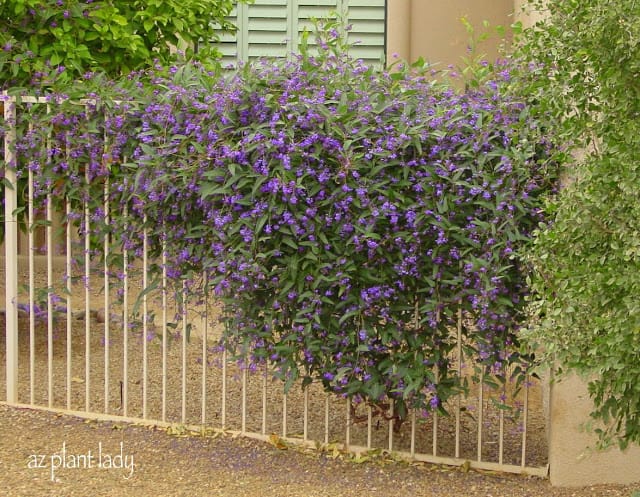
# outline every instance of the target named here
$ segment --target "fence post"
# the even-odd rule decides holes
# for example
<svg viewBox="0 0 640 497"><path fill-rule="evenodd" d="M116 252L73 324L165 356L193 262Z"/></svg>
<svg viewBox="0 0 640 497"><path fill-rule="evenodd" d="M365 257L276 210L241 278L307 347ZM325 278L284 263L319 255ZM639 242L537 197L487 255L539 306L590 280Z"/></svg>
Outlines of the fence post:
<svg viewBox="0 0 640 497"><path fill-rule="evenodd" d="M5 131L4 148L5 167L4 174L5 218L4 222L5 238L5 320L6 346L6 400L10 403L17 403L18 391L18 283L17 220L15 212L17 205L17 186L15 166L16 162L14 145L16 140L16 117L15 100L9 97L3 91Z"/></svg>

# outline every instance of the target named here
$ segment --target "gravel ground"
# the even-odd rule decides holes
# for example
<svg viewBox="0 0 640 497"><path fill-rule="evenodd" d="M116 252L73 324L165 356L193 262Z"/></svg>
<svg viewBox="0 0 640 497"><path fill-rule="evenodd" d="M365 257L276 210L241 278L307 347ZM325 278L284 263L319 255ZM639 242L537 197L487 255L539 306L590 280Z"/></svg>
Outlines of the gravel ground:
<svg viewBox="0 0 640 497"><path fill-rule="evenodd" d="M21 409L0 404L0 496L20 497L145 496L313 497L318 496L342 497L384 495L415 497L423 496L596 497L630 497L637 488L617 486L602 486L572 489L553 488L543 479L473 471L465 472L447 467L382 460L357 464L351 459L323 452L278 448L272 444L224 435L217 436L171 435L164 429L109 422L95 422L39 410ZM61 461L63 446L65 450L64 465Z"/></svg>

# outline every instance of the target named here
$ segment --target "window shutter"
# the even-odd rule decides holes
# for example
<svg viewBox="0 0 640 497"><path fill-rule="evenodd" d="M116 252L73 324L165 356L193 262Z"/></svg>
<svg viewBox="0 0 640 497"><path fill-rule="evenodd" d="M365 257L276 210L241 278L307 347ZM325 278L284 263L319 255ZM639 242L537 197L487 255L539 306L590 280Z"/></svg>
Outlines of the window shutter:
<svg viewBox="0 0 640 497"><path fill-rule="evenodd" d="M361 58L370 64L381 64L384 60L385 38L385 0L256 0L252 3L236 5L229 18L237 27L236 33L221 33L217 46L223 55L222 63L223 67L236 65L239 60L245 61L261 57L284 57L297 50L300 35L304 30L313 28L312 18L327 18L332 11L346 12L348 24L353 25L348 37L349 42L354 44L350 54L356 58Z"/></svg>
<svg viewBox="0 0 640 497"><path fill-rule="evenodd" d="M237 33L218 32L218 40L216 43L216 48L221 52L222 56L221 63L223 67L234 66L238 58L237 43L236 45ZM227 19L232 22L236 26L238 26L238 9L236 5Z"/></svg>
<svg viewBox="0 0 640 497"><path fill-rule="evenodd" d="M384 63L385 59L385 39L386 15L385 0L344 0L348 5L348 20L352 27L348 38L349 42L354 44L351 53L355 58L361 58L371 65Z"/></svg>

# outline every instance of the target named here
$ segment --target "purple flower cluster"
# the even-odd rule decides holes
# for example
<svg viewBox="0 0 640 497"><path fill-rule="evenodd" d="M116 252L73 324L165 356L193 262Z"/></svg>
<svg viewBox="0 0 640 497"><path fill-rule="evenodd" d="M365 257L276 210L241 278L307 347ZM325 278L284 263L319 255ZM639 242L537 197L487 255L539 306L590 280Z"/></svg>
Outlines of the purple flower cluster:
<svg viewBox="0 0 640 497"><path fill-rule="evenodd" d="M24 138L21 151L39 175L38 192L57 190L72 198L75 209L92 204L90 225L81 227L98 237L112 236L133 254L140 254L144 227L152 256L166 255L168 275L177 282L189 281L190 292L214 294L224 305L225 347L242 355L245 364L273 363L284 380L317 378L333 391L377 402L388 398L423 409L440 408L455 389L456 373L449 358L455 347L454 331L460 310L464 316L465 354L496 371L513 357L508 351L516 342L518 310L527 286L514 254L541 219L540 196L555 184L555 173L546 159L549 148L537 123L529 121L525 105L505 95L500 82L508 80L507 65L492 83L462 94L432 81L421 71L406 70L392 73L376 71L329 49L279 62L265 61L248 65L229 77L215 77L188 66L164 76L150 76L151 84L135 85L106 106L64 104L50 114L31 114L49 123L54 143L42 157L43 136ZM107 178L110 203L117 209L106 224L101 205Z"/></svg>

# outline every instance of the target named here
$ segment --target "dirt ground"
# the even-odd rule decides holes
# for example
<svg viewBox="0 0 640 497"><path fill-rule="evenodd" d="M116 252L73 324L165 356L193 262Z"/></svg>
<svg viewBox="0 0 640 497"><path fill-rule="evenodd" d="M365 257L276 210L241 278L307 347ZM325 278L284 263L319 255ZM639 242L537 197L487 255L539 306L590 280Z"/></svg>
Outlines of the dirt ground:
<svg viewBox="0 0 640 497"><path fill-rule="evenodd" d="M601 486L572 489L552 488L546 479L471 471L418 463L412 464L381 459L358 464L351 459L323 452L278 448L272 444L224 435L213 437L171 435L162 429L108 422L93 422L43 411L15 408L0 404L0 496L15 497L119 497L132 495L166 497L190 496L261 497L353 497L357 496L432 497L438 496L535 497L631 497L640 487Z"/></svg>

